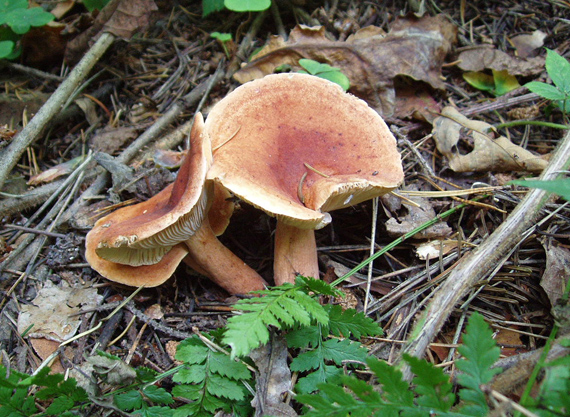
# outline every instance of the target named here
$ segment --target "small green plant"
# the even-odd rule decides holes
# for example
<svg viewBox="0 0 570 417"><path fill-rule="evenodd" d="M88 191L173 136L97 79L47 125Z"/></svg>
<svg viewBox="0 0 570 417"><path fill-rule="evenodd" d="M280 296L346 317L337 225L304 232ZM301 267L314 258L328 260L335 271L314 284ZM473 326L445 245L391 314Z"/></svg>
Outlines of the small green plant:
<svg viewBox="0 0 570 417"><path fill-rule="evenodd" d="M28 0L0 0L0 58L14 59L20 54L20 50L16 48L17 42L23 34L27 33L32 26L36 27L45 25L54 19L54 15L45 11L40 7L36 7L28 8Z"/></svg>
<svg viewBox="0 0 570 417"><path fill-rule="evenodd" d="M213 32L209 35L213 38L217 40L222 47L227 58L230 59L230 52L228 47L232 42L232 35L229 33L227 33Z"/></svg>
<svg viewBox="0 0 570 417"><path fill-rule="evenodd" d="M489 383L493 375L501 371L489 367L498 359L500 352L492 337L492 332L479 313L474 313L468 323L464 337L464 345L459 349L464 358L458 362L457 367L464 372L457 379L464 388L458 392L461 402L454 410L455 396L452 391L453 386L442 370L422 360L404 354L404 359L415 376L411 385L403 380L402 372L383 361L370 357L365 361L374 375L381 390L371 384L353 376L343 375L338 379L342 384L324 383L318 385L319 393L309 395L305 394L296 396L296 400L312 408L306 415L311 417L360 416L431 416L435 415L458 416L487 416L488 407L485 395L481 388L485 384Z"/></svg>
<svg viewBox="0 0 570 417"><path fill-rule="evenodd" d="M515 77L511 75L505 70L498 71L496 70L492 70L492 76L483 72L467 72L462 75L465 81L475 88L480 90L489 92L496 96L501 96L521 86L520 85Z"/></svg>
<svg viewBox="0 0 570 417"><path fill-rule="evenodd" d="M298 71L302 73L307 73L321 78L326 79L339 85L346 91L350 88L350 82L347 76L338 68L309 59L300 59L298 64L306 70L304 71Z"/></svg>
<svg viewBox="0 0 570 417"><path fill-rule="evenodd" d="M199 415L213 415L220 410L231 412L235 415L245 415L249 408L247 400L250 396L244 385L243 381L251 379L251 373L245 365L232 359L227 355L213 350L205 345L198 337L193 337L182 341L177 350L176 359L185 362L183 366L173 377L173 381L179 384L174 387L172 391L173 395L188 399L190 403L179 408L174 413L174 417L181 417Z"/></svg>
<svg viewBox="0 0 570 417"><path fill-rule="evenodd" d="M232 11L241 12L253 12L267 10L271 5L271 0L202 0L202 15L205 17L214 12L220 11L224 9L224 7Z"/></svg>
<svg viewBox="0 0 570 417"><path fill-rule="evenodd" d="M535 81L524 84L528 89L546 99L552 100L565 116L570 112L570 62L553 50L547 49L547 54L545 64L546 70L554 85Z"/></svg>

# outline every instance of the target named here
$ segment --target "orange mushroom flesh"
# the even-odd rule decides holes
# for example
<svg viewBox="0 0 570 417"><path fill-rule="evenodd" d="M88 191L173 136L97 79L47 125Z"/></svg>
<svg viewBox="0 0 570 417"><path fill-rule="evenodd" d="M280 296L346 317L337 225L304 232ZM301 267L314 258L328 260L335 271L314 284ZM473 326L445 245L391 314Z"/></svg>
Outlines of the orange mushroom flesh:
<svg viewBox="0 0 570 417"><path fill-rule="evenodd" d="M395 139L380 116L363 101L343 91L338 85L313 76L302 74L279 74L268 76L242 85L216 104L208 115L205 128L212 141L214 162L207 176L244 200L277 218L275 245L274 276L276 284L294 281L296 273L318 277L318 267L314 231L327 225L332 220L328 211L350 206L386 193L397 187L403 180L403 170Z"/></svg>
<svg viewBox="0 0 570 417"><path fill-rule="evenodd" d="M205 182L206 173L211 165L212 158L209 138L203 132L204 124L202 116L197 113L190 137L191 147L179 171L175 182L158 194L145 202L120 209L97 221L92 231L88 233L86 243L86 257L91 266L108 279L130 285L157 286L167 280L181 260L186 256L190 258L189 263L231 293L243 293L264 288L265 282L258 274L220 243L210 225L209 216L218 234L222 234L233 211L223 199L224 191L219 192L213 209L209 210L215 195L213 182ZM152 279L145 281L146 277L153 274ZM212 265L204 264L212 261Z"/></svg>

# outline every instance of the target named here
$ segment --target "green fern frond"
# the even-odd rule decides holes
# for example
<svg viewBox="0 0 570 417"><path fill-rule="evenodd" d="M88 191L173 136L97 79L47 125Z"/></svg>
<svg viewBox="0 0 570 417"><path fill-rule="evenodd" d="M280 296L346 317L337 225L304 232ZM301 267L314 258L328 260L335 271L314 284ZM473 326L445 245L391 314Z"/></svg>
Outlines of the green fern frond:
<svg viewBox="0 0 570 417"><path fill-rule="evenodd" d="M384 334L381 328L374 320L353 309L348 309L344 310L340 305L328 305L324 307L327 311L329 316L329 332L333 335L347 338L352 336L359 340L363 336L376 336Z"/></svg>
<svg viewBox="0 0 570 417"><path fill-rule="evenodd" d="M233 403L245 400L247 394L242 381L251 378L251 373L244 364L235 361L223 353L213 351L202 342L198 337L194 336L181 342L177 350L176 359L184 362L184 366L173 376L173 381L179 384L172 389L172 395L188 399L191 403L174 410L174 417L199 416L203 415L208 416L215 414L219 409L230 411Z"/></svg>
<svg viewBox="0 0 570 417"><path fill-rule="evenodd" d="M255 292L263 297L240 300L234 306L235 310L241 313L232 317L228 320L227 329L223 337L223 342L231 347L233 356L245 356L252 350L266 343L269 339L269 333L268 326L273 326L278 329L308 326L314 323L328 324L328 314L315 298L307 294L314 286L311 280L303 277L298 279L298 285L286 284L266 290Z"/></svg>
<svg viewBox="0 0 570 417"><path fill-rule="evenodd" d="M485 395L480 387L490 382L494 375L501 372L501 368L490 368L500 356L500 350L492 336L492 331L485 321L482 315L478 313L473 313L469 320L463 338L463 345L458 348L459 353L465 358L456 362L457 368L463 372L457 376L458 383L466 388L459 391L459 395L464 404L460 410L468 415L477 416L483 416L487 414L489 410Z"/></svg>

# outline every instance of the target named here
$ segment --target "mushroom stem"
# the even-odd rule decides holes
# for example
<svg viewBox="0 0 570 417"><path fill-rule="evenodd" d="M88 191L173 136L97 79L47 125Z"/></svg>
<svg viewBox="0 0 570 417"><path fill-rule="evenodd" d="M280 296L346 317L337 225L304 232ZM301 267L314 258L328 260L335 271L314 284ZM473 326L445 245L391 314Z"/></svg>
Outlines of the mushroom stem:
<svg viewBox="0 0 570 417"><path fill-rule="evenodd" d="M200 273L204 274L218 285L233 294L244 294L251 291L264 289L267 285L263 278L220 242L213 232L206 217L201 226L192 237L185 242L190 254L184 261Z"/></svg>
<svg viewBox="0 0 570 417"><path fill-rule="evenodd" d="M301 229L287 224L282 221L278 221L275 233L274 268L274 275L275 285L280 285L286 282L293 283L297 275L301 275L319 279L319 271L315 237L314 230L310 229Z"/></svg>

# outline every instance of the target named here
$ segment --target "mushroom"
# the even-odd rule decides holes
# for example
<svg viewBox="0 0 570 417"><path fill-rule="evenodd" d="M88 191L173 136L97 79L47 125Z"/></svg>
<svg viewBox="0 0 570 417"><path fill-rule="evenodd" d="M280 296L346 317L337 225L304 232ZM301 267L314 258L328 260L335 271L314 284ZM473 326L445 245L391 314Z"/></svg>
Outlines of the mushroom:
<svg viewBox="0 0 570 417"><path fill-rule="evenodd" d="M133 286L145 285L150 287L159 285L168 279L183 258L199 272L207 276L219 285L232 293L244 293L265 288L265 281L218 240L216 236L225 230L233 210L230 203L226 201L227 191L221 189L216 191L214 183L206 180L206 174L212 162L210 138L204 133L204 123L202 115L197 113L190 136L190 149L179 171L175 182L145 202L122 208L97 221L93 229L88 233L86 241L86 258L93 268L110 280Z"/></svg>
<svg viewBox="0 0 570 417"><path fill-rule="evenodd" d="M206 120L205 130L212 141L214 162L207 176L249 203L277 218L275 238L274 278L277 285L286 282L293 282L297 273L314 277L319 276L314 230L322 228L332 221L329 211L343 208L384 194L399 186L403 180L403 170L395 139L380 116L363 101L345 92L334 83L307 74L276 74L241 85L213 107Z"/></svg>

